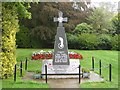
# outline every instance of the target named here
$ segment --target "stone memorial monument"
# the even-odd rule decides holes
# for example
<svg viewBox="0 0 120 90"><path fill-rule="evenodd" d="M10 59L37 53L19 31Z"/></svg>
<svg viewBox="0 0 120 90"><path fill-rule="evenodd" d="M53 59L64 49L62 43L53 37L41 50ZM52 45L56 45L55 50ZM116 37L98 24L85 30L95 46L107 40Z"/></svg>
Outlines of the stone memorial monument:
<svg viewBox="0 0 120 90"><path fill-rule="evenodd" d="M58 18L54 18L54 22L59 22L59 24L57 28L57 33L55 37L55 42L54 46L53 59L51 59L43 60L42 70L42 74L45 74L45 66L46 64L48 69L47 70L48 74L65 74L79 73L79 63L80 65L79 59L69 59L68 48L67 40L65 32L65 28L63 26L63 22L67 22L67 18L63 18L63 14L60 10L59 15L59 17ZM71 76L73 75L67 76L63 75L62 77L62 75L58 76L60 75L54 76L50 76L48 75L48 78L75 78L77 77L78 79L78 76Z"/></svg>
<svg viewBox="0 0 120 90"><path fill-rule="evenodd" d="M65 32L65 28L63 26L63 22L67 22L67 17L65 18L63 18L63 14L60 10L59 15L59 17L58 18L54 18L54 22L59 22L59 24L57 28L57 34L56 34L54 47L53 62L54 68L56 73L65 73L67 68L68 68L68 66L70 62L69 61L68 48L66 36Z"/></svg>
<svg viewBox="0 0 120 90"><path fill-rule="evenodd" d="M69 65L69 62L68 49L67 41L65 32L65 28L63 27L63 23L61 22L67 22L67 18L63 18L63 14L60 10L59 14L59 18L54 18L54 22L58 22L57 21L59 22L59 26L57 28L57 33L55 39L54 52L54 54L53 57L54 55L53 60L53 65Z"/></svg>

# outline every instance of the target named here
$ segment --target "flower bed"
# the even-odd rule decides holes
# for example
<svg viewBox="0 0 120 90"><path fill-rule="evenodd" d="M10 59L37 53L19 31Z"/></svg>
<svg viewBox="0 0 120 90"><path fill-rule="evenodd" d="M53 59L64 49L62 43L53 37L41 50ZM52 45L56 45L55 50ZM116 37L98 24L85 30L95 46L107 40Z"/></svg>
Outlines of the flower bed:
<svg viewBox="0 0 120 90"><path fill-rule="evenodd" d="M47 51L47 52L42 50L38 52L33 52L32 56L32 60L46 59L52 59L53 55L53 52L51 51ZM83 59L83 56L80 54L73 52L69 52L69 58L72 59Z"/></svg>

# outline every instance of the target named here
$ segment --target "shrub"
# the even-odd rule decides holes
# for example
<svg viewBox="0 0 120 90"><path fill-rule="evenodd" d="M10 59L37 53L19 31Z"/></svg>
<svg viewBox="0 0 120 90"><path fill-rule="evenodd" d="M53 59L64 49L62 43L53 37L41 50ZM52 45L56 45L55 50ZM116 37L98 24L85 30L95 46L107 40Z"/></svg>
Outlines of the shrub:
<svg viewBox="0 0 120 90"><path fill-rule="evenodd" d="M119 50L119 42L118 38L120 35L117 35L112 37L111 38L112 50Z"/></svg>
<svg viewBox="0 0 120 90"><path fill-rule="evenodd" d="M41 71L40 70L36 70L35 74L36 73L37 74L41 74Z"/></svg>
<svg viewBox="0 0 120 90"><path fill-rule="evenodd" d="M112 50L110 49L115 50L120 50L119 45L120 41L118 40L118 36L120 39L120 35L112 36L108 34L101 34L99 35L95 34L83 33L85 34L77 35L68 34L68 40L69 48L77 49L88 50L100 49L107 50Z"/></svg>
<svg viewBox="0 0 120 90"><path fill-rule="evenodd" d="M90 70L86 68L82 68L82 72L85 73L90 73Z"/></svg>
<svg viewBox="0 0 120 90"><path fill-rule="evenodd" d="M92 31L93 28L89 25L86 23L80 23L82 24L78 24L75 29L74 33L77 34L88 33L92 33L93 29Z"/></svg>
<svg viewBox="0 0 120 90"><path fill-rule="evenodd" d="M98 44L97 40L97 36L94 34L82 34L79 36L79 40L80 46L84 47L80 49L96 49L96 48Z"/></svg>
<svg viewBox="0 0 120 90"><path fill-rule="evenodd" d="M73 49L78 49L79 47L79 37L75 35L69 34L67 34L68 38L67 37L68 41L68 47L72 49L75 48Z"/></svg>
<svg viewBox="0 0 120 90"><path fill-rule="evenodd" d="M16 43L17 44L19 48L26 48L30 47L30 37L28 28L26 28L26 27L22 25L21 27L20 25L20 30L21 31L17 32L16 37L17 38Z"/></svg>
<svg viewBox="0 0 120 90"><path fill-rule="evenodd" d="M97 48L99 49L110 50L112 47L110 35L104 34L100 35L98 37L98 47Z"/></svg>
<svg viewBox="0 0 120 90"><path fill-rule="evenodd" d="M2 24L3 28L2 33L2 52L0 52L1 56L2 65L1 69L0 73L1 72L0 78L7 78L13 74L15 63L16 65L16 52L15 54L16 48L16 41L15 43L16 39L15 36L17 31L19 30L18 20L17 19L18 17L16 13L15 14L15 9L12 10L8 8L6 9L4 5L5 5L4 3L2 10L3 8L3 19Z"/></svg>
<svg viewBox="0 0 120 90"><path fill-rule="evenodd" d="M2 43L1 43L2 45L0 47L2 50L2 52L0 52L1 57L0 60L1 58L0 64L2 63L0 72L1 72L0 78L7 78L12 75L13 75L14 71L14 67L16 63L16 32L20 31L19 30L19 22L18 18L24 17L25 18L30 18L30 13L26 10L30 7L26 7L30 5L29 4L25 4L18 2L20 3L11 3L5 2L7 3L2 3L2 14L1 12L2 18L2 31L1 29L2 35Z"/></svg>

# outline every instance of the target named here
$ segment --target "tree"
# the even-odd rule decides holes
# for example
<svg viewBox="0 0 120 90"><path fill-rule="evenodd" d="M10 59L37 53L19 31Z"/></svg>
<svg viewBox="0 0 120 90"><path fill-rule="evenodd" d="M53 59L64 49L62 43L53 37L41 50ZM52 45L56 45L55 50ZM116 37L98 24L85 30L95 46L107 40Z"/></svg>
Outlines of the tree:
<svg viewBox="0 0 120 90"><path fill-rule="evenodd" d="M112 20L113 26L115 30L114 34L120 34L120 14L118 14L114 16Z"/></svg>
<svg viewBox="0 0 120 90"><path fill-rule="evenodd" d="M37 4L33 3L31 3L31 9L29 10L32 14L32 19L28 20L29 19L21 19L20 22L21 23L25 25L29 30L31 32L29 32L31 40L31 43L32 47L37 47L37 44L39 48L42 47L49 47L47 46L49 45L45 46L46 44L50 44L51 47L52 45L52 49L54 45L53 44L56 32L57 24L58 23L53 22L53 18L58 16L58 14L59 10L63 12L64 17L68 17L68 22L66 23L64 23L64 27L66 28L66 32L70 32L74 30L75 27L78 23L86 21L85 18L89 15L90 11L86 6L85 4L80 2L81 3L77 3L84 8L86 9L83 11L79 10L75 11L72 7L72 5L73 3L66 2L60 3L62 2L56 3L49 2L47 3L41 2ZM17 42L18 46L19 48L19 45ZM22 32L21 30L20 32ZM49 39L49 43L48 41ZM36 42L36 46L35 44Z"/></svg>
<svg viewBox="0 0 120 90"><path fill-rule="evenodd" d="M112 12L111 12L105 8L103 4L101 6L94 9L92 13L88 18L89 24L91 24L94 29L95 29L95 33L100 33L98 34L105 33L110 33L111 30L113 30L111 20L113 15Z"/></svg>
<svg viewBox="0 0 120 90"><path fill-rule="evenodd" d="M20 30L21 31L17 32L16 37L17 38L16 41L17 45L18 43L17 48L19 44L20 49L21 48L27 48L31 46L30 43L30 37L29 32L30 32L27 27L24 27L24 25L20 25L20 28L19 26Z"/></svg>
<svg viewBox="0 0 120 90"><path fill-rule="evenodd" d="M28 3L18 2L5 2L3 3L2 4L2 16L3 14L2 21L2 48L1 46L2 52L0 54L1 54L2 70L1 76L0 77L3 78L7 78L13 74L14 67L17 62L16 61L16 32L20 31L19 30L19 22L18 18L30 18L30 13L26 10L31 7L29 5Z"/></svg>

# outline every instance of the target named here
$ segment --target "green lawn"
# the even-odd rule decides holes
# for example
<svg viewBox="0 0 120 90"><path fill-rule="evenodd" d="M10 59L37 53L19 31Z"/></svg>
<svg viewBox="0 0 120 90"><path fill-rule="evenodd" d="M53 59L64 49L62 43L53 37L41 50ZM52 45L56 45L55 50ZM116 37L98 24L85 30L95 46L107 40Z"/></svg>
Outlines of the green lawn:
<svg viewBox="0 0 120 90"><path fill-rule="evenodd" d="M31 80L23 81L21 77L20 76L20 72L19 71L21 70L17 69L17 79L15 83L13 80L13 76L12 76L8 79L4 79L2 82L2 88L48 88L49 86L49 85L45 83L41 83ZM24 76L26 72L25 69L25 64L24 63L26 59L27 56L28 59L28 71L34 71L41 70L42 62L38 60L39 61L32 61L31 62L30 57L33 51L35 51L38 49L33 50L35 49L17 49L16 56L17 54L17 67L21 66L20 65L20 61L22 60L23 64L23 76Z"/></svg>
<svg viewBox="0 0 120 90"><path fill-rule="evenodd" d="M102 68L102 76L104 77L105 81L106 82L96 83L85 83L80 85L80 87L85 88L102 88L100 87L105 88L118 88L118 52L116 51L108 51L104 50L106 51L101 50L91 51L80 51L76 50L76 52L78 52L82 54L84 58L83 62L82 60L81 63L82 67L91 68L91 57L94 56L95 58L95 68L99 68L99 60L103 61L102 62L103 67L104 66L109 66L107 65L112 64L112 82L108 82L109 79L108 72L109 74L108 70L109 72L108 68ZM99 73L99 70L96 69L95 72Z"/></svg>
<svg viewBox="0 0 120 90"><path fill-rule="evenodd" d="M84 67L89 68L90 70L91 66L91 57L94 56L95 58L95 68L98 68L98 63L101 58L102 64L103 65L105 66L111 63L112 65L112 82L108 82L108 69L106 68L107 69L102 69L102 76L104 77L105 81L106 82L101 82L97 83L99 82L86 83L80 84L80 87L83 88L102 88L100 87L105 88L117 88L118 86L118 51L99 50L71 50L69 51L74 51L78 53L81 53L85 59L81 60L81 66ZM10 78L2 81L4 82L2 83L4 88L6 87L7 88L48 88L49 86L48 84L35 82L36 81L23 81L19 76L19 72L17 72L18 76L17 74L18 79L17 77L17 81L15 84L13 81L13 77ZM25 61L26 57L30 58L29 59L28 64L28 71L32 71L41 70L42 62L40 60L36 61L32 61L30 60L32 52L42 50L40 49L17 49L17 56L18 66L20 60ZM26 73L25 69L24 71L24 75ZM50 49L43 49L46 50L52 50ZM98 73L98 71L96 70L94 71Z"/></svg>
<svg viewBox="0 0 120 90"><path fill-rule="evenodd" d="M2 88L48 88L49 86L49 85L45 83L41 83L31 80L25 80L27 81L22 80L22 77L20 77L20 69L17 69L17 77L16 82L14 82L13 77L12 75L10 78L6 79L5 78L2 82ZM40 61L36 61L32 62L33 61L28 61L28 71L33 71L40 70L40 66L38 65L35 64L39 64ZM26 72L24 68L24 63L23 65L23 76L24 76ZM20 64L20 63L18 61L17 66L18 68Z"/></svg>
<svg viewBox="0 0 120 90"><path fill-rule="evenodd" d="M17 81L15 82L13 81L13 77L10 78L5 80L3 80L2 84L2 88L48 88L48 84L43 83L39 83L35 81L29 81L31 80L24 81L19 77L17 77Z"/></svg>
<svg viewBox="0 0 120 90"><path fill-rule="evenodd" d="M103 67L104 66L109 66L107 65L112 64L112 82L108 82L109 78L108 74L109 72L108 73L108 68L102 68L102 76L104 77L105 81L106 82L97 83L99 82L95 83L88 83L80 84L80 87L85 88L102 88L100 87L105 88L118 88L118 52L116 51L110 51L104 50L106 51L101 50L91 51L80 51L76 50L76 52L78 52L82 54L84 58L83 62L82 60L81 63L82 67L91 68L91 57L94 56L95 58L95 68L99 68L99 60L103 61L102 62ZM95 72L99 73L98 69L97 71L96 69Z"/></svg>

